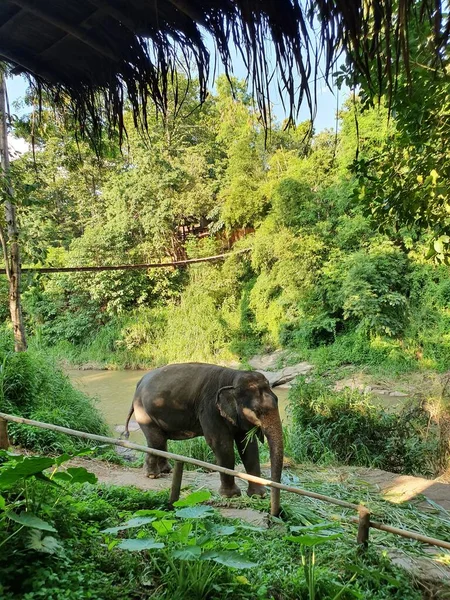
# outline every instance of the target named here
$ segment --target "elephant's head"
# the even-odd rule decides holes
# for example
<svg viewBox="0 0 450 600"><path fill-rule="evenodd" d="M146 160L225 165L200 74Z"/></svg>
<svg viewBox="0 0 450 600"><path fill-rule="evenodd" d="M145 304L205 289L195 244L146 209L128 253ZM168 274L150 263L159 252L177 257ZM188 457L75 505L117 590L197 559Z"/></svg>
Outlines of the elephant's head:
<svg viewBox="0 0 450 600"><path fill-rule="evenodd" d="M260 372L241 372L236 376L234 385L221 388L217 395L217 406L222 416L243 431L249 430L255 426L259 427L262 434L267 437L270 450L271 466L271 477L273 481L280 482L283 462L283 438L281 421L278 409L278 398L273 392L268 381Z"/></svg>

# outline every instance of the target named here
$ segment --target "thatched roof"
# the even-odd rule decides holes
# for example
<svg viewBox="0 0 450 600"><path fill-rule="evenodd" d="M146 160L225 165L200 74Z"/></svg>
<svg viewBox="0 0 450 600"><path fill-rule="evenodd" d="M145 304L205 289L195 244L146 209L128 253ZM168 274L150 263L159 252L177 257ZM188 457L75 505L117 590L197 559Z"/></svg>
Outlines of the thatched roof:
<svg viewBox="0 0 450 600"><path fill-rule="evenodd" d="M14 67L16 71L30 75L39 86L45 86L57 99L69 96L80 122L94 133L106 116L109 123L120 127L125 97L130 101L136 120L145 119L146 105L150 98L163 113L167 103L167 88L182 63L191 73L193 66L200 83L201 97L205 98L211 60L202 32L207 30L214 40L220 57L227 71L231 70L230 41L242 53L262 116L267 118L269 84L275 75L287 103L288 112L293 116L304 99L314 109L314 80L320 53L324 55L326 77L344 48L354 69L368 79L392 81L400 59L408 56L407 30L412 19L425 18L433 24L437 46L447 43L449 26L442 23L440 0L273 0L0 0L0 58ZM268 54L276 68L276 73L269 67ZM312 27L318 28L318 38L312 35ZM99 112L102 105L106 107L106 113Z"/></svg>

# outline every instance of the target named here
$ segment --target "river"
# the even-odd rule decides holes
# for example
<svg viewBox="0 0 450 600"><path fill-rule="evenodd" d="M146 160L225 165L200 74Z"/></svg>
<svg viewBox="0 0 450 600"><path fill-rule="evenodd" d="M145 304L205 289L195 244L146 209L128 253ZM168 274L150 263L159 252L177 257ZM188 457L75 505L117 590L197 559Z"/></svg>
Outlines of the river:
<svg viewBox="0 0 450 600"><path fill-rule="evenodd" d="M112 431L117 435L116 426L124 425L133 397L137 383L146 372L129 370L119 371L97 370L76 370L72 369L66 371L75 387L87 394L97 399L99 408ZM275 391L279 399L279 404L282 421L286 423L286 414L288 389L278 387ZM141 444L144 438L139 429L131 433L130 439Z"/></svg>

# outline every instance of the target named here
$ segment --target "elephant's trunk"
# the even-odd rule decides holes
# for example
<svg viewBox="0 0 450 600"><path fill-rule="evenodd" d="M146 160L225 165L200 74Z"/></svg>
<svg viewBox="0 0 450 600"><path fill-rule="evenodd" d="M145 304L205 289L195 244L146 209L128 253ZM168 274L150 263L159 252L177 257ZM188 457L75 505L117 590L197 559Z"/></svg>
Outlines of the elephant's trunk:
<svg viewBox="0 0 450 600"><path fill-rule="evenodd" d="M261 419L261 424L262 430L268 441L270 451L271 469L271 480L275 482L280 482L283 464L284 447L283 446L283 435L281 421L278 409L274 409ZM275 488L271 488L271 514L277 517L280 511L280 490Z"/></svg>

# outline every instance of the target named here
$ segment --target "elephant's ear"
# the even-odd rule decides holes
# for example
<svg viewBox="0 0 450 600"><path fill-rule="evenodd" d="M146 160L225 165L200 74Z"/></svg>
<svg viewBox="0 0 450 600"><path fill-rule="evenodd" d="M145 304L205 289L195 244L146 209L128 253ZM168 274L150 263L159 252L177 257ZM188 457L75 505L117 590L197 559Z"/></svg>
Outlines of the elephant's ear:
<svg viewBox="0 0 450 600"><path fill-rule="evenodd" d="M234 386L225 386L220 388L217 394L216 401L216 405L222 417L224 418L232 424L236 426L237 425L238 415Z"/></svg>

